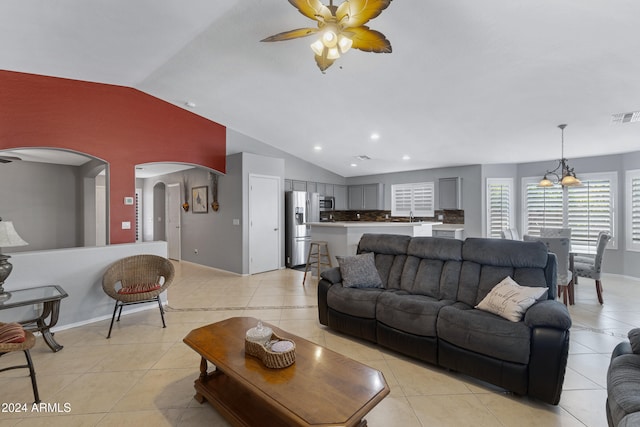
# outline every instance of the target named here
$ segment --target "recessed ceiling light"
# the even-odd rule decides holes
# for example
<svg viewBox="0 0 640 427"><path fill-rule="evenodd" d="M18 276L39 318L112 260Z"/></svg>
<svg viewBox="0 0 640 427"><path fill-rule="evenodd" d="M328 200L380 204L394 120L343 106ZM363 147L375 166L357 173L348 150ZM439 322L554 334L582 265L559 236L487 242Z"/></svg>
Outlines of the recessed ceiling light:
<svg viewBox="0 0 640 427"><path fill-rule="evenodd" d="M188 101L186 103L185 101L185 106L189 108L193 108L197 106L196 105L194 102Z"/></svg>
<svg viewBox="0 0 640 427"><path fill-rule="evenodd" d="M401 158L404 160L409 160L412 158L408 155L405 155Z"/></svg>
<svg viewBox="0 0 640 427"><path fill-rule="evenodd" d="M370 137L373 140L378 140L380 137L381 136L377 133L372 133Z"/></svg>
<svg viewBox="0 0 640 427"><path fill-rule="evenodd" d="M314 150L317 151L321 151L322 149L322 147L318 145L316 145L315 147L314 145Z"/></svg>
<svg viewBox="0 0 640 427"><path fill-rule="evenodd" d="M357 164L355 163L351 163L350 166L353 167L357 167Z"/></svg>

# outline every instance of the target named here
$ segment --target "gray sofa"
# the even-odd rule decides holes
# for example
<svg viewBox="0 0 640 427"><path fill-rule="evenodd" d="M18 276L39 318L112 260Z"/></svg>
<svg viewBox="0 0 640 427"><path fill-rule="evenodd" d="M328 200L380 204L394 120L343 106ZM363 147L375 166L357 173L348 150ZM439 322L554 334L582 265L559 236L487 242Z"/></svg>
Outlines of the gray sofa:
<svg viewBox="0 0 640 427"><path fill-rule="evenodd" d="M357 254L373 253L382 287L344 287L340 267L323 271L318 287L319 322L337 331L365 339L412 357L478 378L521 395L528 395L554 405L559 402L568 357L570 317L566 307L556 300L556 260L543 243L492 239L471 238L461 241L452 239L376 234L364 234L359 242ZM521 286L549 288L526 312L522 320L515 322L485 311L474 308L497 284L509 275Z"/></svg>
<svg viewBox="0 0 640 427"><path fill-rule="evenodd" d="M617 345L613 351L607 375L607 394L606 411L609 427L634 427L640 425L640 328L629 331L629 341L624 341Z"/></svg>

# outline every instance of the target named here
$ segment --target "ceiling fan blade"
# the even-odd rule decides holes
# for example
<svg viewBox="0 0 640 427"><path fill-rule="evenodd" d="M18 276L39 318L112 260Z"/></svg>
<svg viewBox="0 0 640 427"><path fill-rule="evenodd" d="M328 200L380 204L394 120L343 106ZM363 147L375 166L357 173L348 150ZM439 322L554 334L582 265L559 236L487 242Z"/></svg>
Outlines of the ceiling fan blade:
<svg viewBox="0 0 640 427"><path fill-rule="evenodd" d="M330 67L335 61L336 60L326 58L326 55L321 56L319 55L315 55L315 59L318 66L320 70L324 73L324 71Z"/></svg>
<svg viewBox="0 0 640 427"><path fill-rule="evenodd" d="M345 27L356 27L361 26L370 20L380 15L381 12L388 7L392 0L345 0L338 8L336 12L336 19Z"/></svg>
<svg viewBox="0 0 640 427"><path fill-rule="evenodd" d="M350 47L368 52L383 53L392 53L392 48L390 43L383 34L377 31L369 29L367 26L359 26L361 27L349 28L348 32L354 35L349 37L351 38L354 44Z"/></svg>
<svg viewBox="0 0 640 427"><path fill-rule="evenodd" d="M1 156L0 154L0 163L6 164L14 161L18 161L22 160L21 158L13 156Z"/></svg>
<svg viewBox="0 0 640 427"><path fill-rule="evenodd" d="M267 42L282 41L289 40L297 38L306 37L315 33L318 31L318 28L302 28L280 33L266 38L260 41Z"/></svg>
<svg viewBox="0 0 640 427"><path fill-rule="evenodd" d="M321 16L325 21L333 16L329 8L323 4L322 4L320 0L289 0L290 4L297 8L303 15L313 20L319 21Z"/></svg>

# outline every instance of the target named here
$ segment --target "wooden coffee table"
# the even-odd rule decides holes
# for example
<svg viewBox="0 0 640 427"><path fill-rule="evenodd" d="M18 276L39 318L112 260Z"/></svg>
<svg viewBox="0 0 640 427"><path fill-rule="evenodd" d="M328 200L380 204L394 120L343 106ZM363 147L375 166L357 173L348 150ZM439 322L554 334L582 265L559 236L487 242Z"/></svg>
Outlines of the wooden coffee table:
<svg viewBox="0 0 640 427"><path fill-rule="evenodd" d="M244 353L244 338L247 330L257 325L258 319L243 317L235 317L193 330L182 340L201 356L200 377L195 381L196 399L200 404L206 400L213 406L234 426L366 426L365 415L390 392L382 373L372 368L268 324L278 336L292 340L296 345L296 360L293 365L280 369L267 369L259 359ZM215 369L209 372L208 363L214 364Z"/></svg>

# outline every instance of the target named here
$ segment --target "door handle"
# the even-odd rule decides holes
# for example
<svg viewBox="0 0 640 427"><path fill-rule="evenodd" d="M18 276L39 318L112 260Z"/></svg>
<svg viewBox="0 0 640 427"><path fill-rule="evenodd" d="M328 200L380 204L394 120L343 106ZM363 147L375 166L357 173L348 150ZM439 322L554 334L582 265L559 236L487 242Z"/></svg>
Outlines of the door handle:
<svg viewBox="0 0 640 427"><path fill-rule="evenodd" d="M274 228L274 231L278 231L280 229L278 228Z"/></svg>

